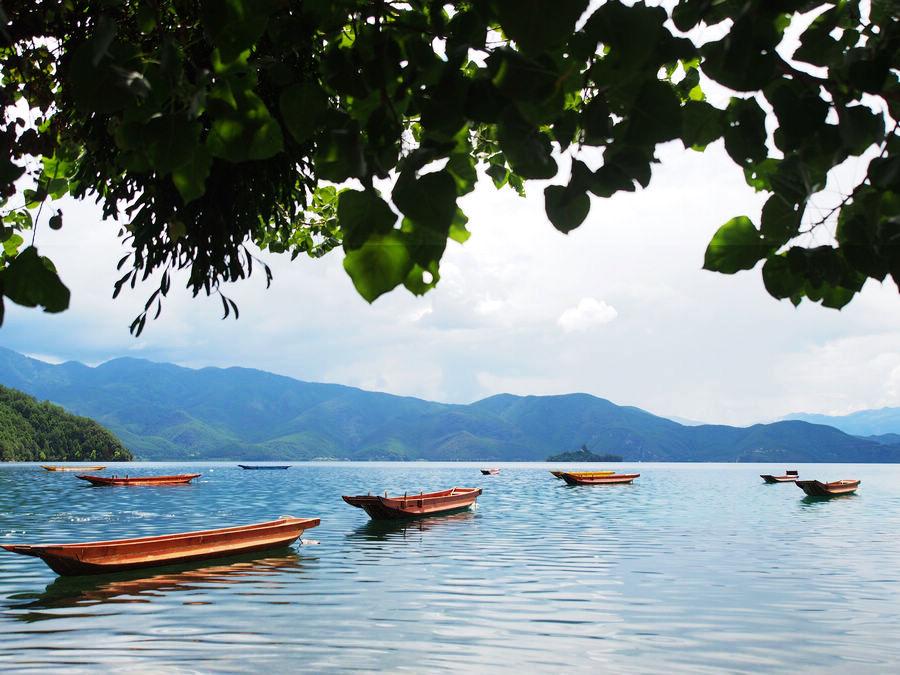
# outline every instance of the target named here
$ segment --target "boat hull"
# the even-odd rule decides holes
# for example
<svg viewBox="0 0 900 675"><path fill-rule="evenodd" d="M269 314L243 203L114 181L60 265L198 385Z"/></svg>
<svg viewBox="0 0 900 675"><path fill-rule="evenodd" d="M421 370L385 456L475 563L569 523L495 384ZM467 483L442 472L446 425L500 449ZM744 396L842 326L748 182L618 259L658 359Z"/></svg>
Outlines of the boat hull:
<svg viewBox="0 0 900 675"><path fill-rule="evenodd" d="M795 483L808 495L814 497L830 497L851 494L856 491L861 481L857 480L842 480L829 483L825 483L815 480L799 480Z"/></svg>
<svg viewBox="0 0 900 675"><path fill-rule="evenodd" d="M765 475L759 475L767 483L776 483L795 482L799 479L797 476L781 475L783 476Z"/></svg>
<svg viewBox="0 0 900 675"><path fill-rule="evenodd" d="M108 477L88 475L78 475L77 478L90 482L94 485L107 486L143 486L166 485L185 484L202 475L200 474L180 474L182 475L158 476L118 477Z"/></svg>
<svg viewBox="0 0 900 675"><path fill-rule="evenodd" d="M561 477L568 485L598 485L629 484L641 474L621 474L586 476L575 473L571 473L563 472Z"/></svg>
<svg viewBox="0 0 900 675"><path fill-rule="evenodd" d="M482 469L480 470L482 475L499 475L500 473L500 469L496 468L491 468L493 469Z"/></svg>
<svg viewBox="0 0 900 675"><path fill-rule="evenodd" d="M303 519L286 517L278 520L244 526L131 539L65 544L50 544L28 545L7 544L1 546L12 552L40 558L56 573L65 576L96 575L224 557L288 546L297 540L305 530L319 525L319 519Z"/></svg>
<svg viewBox="0 0 900 675"><path fill-rule="evenodd" d="M433 493L424 493L417 495L407 495L400 497L387 497L367 495L351 496L342 496L343 500L350 505L363 509L374 520L391 520L417 518L451 514L471 508L483 491L479 488L452 488L454 489Z"/></svg>
<svg viewBox="0 0 900 675"><path fill-rule="evenodd" d="M289 465L284 465L262 466L244 465L238 464L239 467L244 470L285 470L291 467Z"/></svg>
<svg viewBox="0 0 900 675"><path fill-rule="evenodd" d="M107 466L63 466L41 465L41 468L51 472L65 472L88 471L103 471Z"/></svg>

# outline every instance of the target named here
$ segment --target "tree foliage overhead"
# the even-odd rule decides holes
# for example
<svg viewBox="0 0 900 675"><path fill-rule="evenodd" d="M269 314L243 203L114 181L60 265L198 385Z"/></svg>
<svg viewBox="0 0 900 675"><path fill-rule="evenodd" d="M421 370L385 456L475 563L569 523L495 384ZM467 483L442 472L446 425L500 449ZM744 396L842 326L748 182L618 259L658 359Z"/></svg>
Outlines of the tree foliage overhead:
<svg viewBox="0 0 900 675"><path fill-rule="evenodd" d="M588 13L588 0L474 0L453 3L428 0L37 0L0 4L2 97L0 172L3 224L0 234L0 321L3 299L56 312L68 307L68 294L51 261L25 242L30 227L61 227L63 214L48 202L66 195L99 200L104 214L125 224L120 234L130 245L115 292L154 275L159 284L131 329L138 334L169 291L174 270L187 270L191 292L219 293L220 285L251 274L254 248L317 257L342 246L345 267L359 293L369 301L401 285L419 295L439 283L439 262L449 239L467 240L466 217L457 203L481 179L522 194L529 179L553 180L544 190L547 218L562 233L582 225L593 200L648 186L659 144L674 140L697 151L720 139L752 188L769 194L758 223L740 213L719 228L706 251L705 268L730 274L759 264L768 293L798 303L804 296L832 308L847 304L868 278L900 280L900 24L895 0L679 0L672 9L607 0ZM824 218L805 213L836 165L865 153L867 173ZM734 93L723 109L708 103L701 85L711 80ZM834 237L818 246L807 233L822 227ZM800 39L791 55L782 43L791 29ZM721 38L703 41L705 27L718 27ZM222 295L226 315L238 308Z"/></svg>
<svg viewBox="0 0 900 675"><path fill-rule="evenodd" d="M42 403L27 395L14 389L0 386L0 461L130 461L132 456L113 434L91 419L70 414L60 407L46 402Z"/></svg>

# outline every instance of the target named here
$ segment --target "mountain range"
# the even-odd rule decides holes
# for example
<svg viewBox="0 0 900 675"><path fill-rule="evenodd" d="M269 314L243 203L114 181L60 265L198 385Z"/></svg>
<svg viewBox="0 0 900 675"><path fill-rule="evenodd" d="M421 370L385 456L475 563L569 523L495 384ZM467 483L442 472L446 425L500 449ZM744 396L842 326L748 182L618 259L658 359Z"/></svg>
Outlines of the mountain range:
<svg viewBox="0 0 900 675"><path fill-rule="evenodd" d="M829 426L794 420L740 427L721 425L686 426L634 407L620 406L601 398L582 393L554 396L516 396L504 393L466 405L440 403L332 384L310 383L262 371L243 368L191 368L124 357L91 367L75 362L52 365L0 347L0 383L94 419L115 433L136 457L149 460L213 459L298 460L322 458L372 460L543 460L547 456L586 445L592 452L617 454L634 461L900 462L900 444L859 438Z"/></svg>
<svg viewBox="0 0 900 675"><path fill-rule="evenodd" d="M864 410L841 416L832 416L820 414L797 413L786 416L785 420L800 420L816 424L822 424L834 427L849 434L896 442L900 441L900 408L885 407L880 409Z"/></svg>

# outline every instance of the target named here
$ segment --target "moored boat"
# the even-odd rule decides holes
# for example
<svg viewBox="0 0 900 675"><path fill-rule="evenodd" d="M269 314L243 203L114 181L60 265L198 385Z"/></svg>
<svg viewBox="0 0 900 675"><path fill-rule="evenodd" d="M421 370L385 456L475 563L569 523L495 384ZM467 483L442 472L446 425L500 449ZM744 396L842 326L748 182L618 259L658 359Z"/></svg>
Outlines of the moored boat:
<svg viewBox="0 0 900 675"><path fill-rule="evenodd" d="M799 476L798 471L794 470L787 470L784 475L779 476L767 474L761 474L760 477L767 483L771 483L794 482L798 480Z"/></svg>
<svg viewBox="0 0 900 675"><path fill-rule="evenodd" d="M802 489L807 495L817 497L826 497L844 495L854 493L857 489L861 482L861 480L847 479L826 483L815 480L797 480L796 485Z"/></svg>
<svg viewBox="0 0 900 675"><path fill-rule="evenodd" d="M89 475L78 475L77 478L87 481L95 485L130 486L145 486L164 485L185 484L202 475L196 472L195 474L186 474L159 476L149 476L121 477L115 476L109 477Z"/></svg>
<svg viewBox="0 0 900 675"><path fill-rule="evenodd" d="M562 472L562 478L568 485L598 485L621 484L631 483L635 479L641 475L637 473L631 474L615 474L615 473L603 475L584 475L584 473Z"/></svg>
<svg viewBox="0 0 900 675"><path fill-rule="evenodd" d="M79 465L75 466L63 465L41 465L41 468L51 472L64 472L87 471L101 471L107 467L99 465L95 466Z"/></svg>
<svg viewBox="0 0 900 675"><path fill-rule="evenodd" d="M482 492L480 488L455 487L448 490L429 493L410 494L394 497L369 495L343 496L343 500L352 506L364 509L371 518L378 520L410 518L447 514L470 508Z"/></svg>
<svg viewBox="0 0 900 675"><path fill-rule="evenodd" d="M291 545L307 529L318 526L320 521L316 518L303 519L285 516L277 520L235 527L126 539L65 544L4 544L0 546L12 552L40 558L57 573L65 576L109 573L133 569L159 566L235 555Z"/></svg>
<svg viewBox="0 0 900 675"><path fill-rule="evenodd" d="M558 470L550 471L551 475L559 479L563 479L563 474L568 473L572 475L583 477L595 477L610 476L615 474L615 471L611 470L591 471L569 472Z"/></svg>
<svg viewBox="0 0 900 675"><path fill-rule="evenodd" d="M482 475L499 475L500 473L500 469L498 468L488 468L486 469L480 469Z"/></svg>
<svg viewBox="0 0 900 675"><path fill-rule="evenodd" d="M244 470L285 470L291 467L288 465L248 465L238 464L239 467Z"/></svg>

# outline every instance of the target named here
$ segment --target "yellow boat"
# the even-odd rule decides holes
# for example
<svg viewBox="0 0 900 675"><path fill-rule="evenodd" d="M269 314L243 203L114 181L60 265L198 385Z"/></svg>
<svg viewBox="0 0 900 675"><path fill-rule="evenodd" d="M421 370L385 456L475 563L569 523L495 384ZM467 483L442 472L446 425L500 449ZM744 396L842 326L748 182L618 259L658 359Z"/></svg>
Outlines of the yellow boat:
<svg viewBox="0 0 900 675"><path fill-rule="evenodd" d="M93 471L99 471L105 469L105 466L93 465L95 466L79 465L75 466L69 465L62 466L54 465L41 465L42 468L48 471L55 472Z"/></svg>
<svg viewBox="0 0 900 675"><path fill-rule="evenodd" d="M601 477L615 474L615 471L611 470L580 472L565 472L560 470L550 471L550 472L556 479L561 479L563 473L568 473L576 476L589 478L594 477Z"/></svg>

